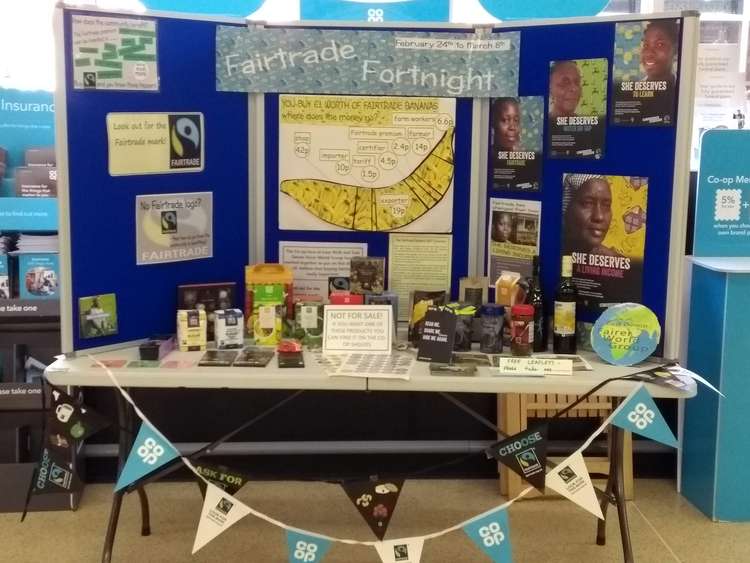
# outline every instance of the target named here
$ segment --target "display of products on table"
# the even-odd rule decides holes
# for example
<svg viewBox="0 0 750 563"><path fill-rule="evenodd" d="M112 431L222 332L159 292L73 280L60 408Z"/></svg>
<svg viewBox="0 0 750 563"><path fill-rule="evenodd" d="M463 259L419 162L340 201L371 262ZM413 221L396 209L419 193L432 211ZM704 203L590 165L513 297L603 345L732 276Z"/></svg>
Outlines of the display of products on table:
<svg viewBox="0 0 750 563"><path fill-rule="evenodd" d="M236 285L234 282L219 282L215 283L179 285L177 289L177 309L198 309L206 311L207 327L207 340L215 340L214 326L215 320L215 311L221 309L229 309L235 306Z"/></svg>

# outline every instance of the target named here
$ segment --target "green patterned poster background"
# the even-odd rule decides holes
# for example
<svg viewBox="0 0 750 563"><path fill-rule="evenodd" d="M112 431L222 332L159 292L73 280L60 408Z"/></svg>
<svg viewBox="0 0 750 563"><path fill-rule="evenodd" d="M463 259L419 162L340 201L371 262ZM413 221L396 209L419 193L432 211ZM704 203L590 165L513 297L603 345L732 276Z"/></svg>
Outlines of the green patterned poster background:
<svg viewBox="0 0 750 563"><path fill-rule="evenodd" d="M617 23L615 37L613 71L615 83L640 80L644 74L641 68L640 55L643 33L650 22L645 20L640 22L633 22ZM673 65L673 73L676 73L676 59Z"/></svg>

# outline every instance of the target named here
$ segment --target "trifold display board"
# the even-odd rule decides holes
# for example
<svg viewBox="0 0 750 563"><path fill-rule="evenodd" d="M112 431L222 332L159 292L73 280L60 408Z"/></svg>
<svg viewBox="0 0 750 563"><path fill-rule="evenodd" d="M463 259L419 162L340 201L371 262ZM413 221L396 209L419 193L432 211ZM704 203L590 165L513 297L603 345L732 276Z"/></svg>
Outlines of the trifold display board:
<svg viewBox="0 0 750 563"><path fill-rule="evenodd" d="M280 241L367 243L369 256L388 256L390 233L451 235L451 290L456 299L460 277L528 267L530 255L540 254L544 291L550 299L560 272L560 252L574 253L581 277L605 276L606 281L591 279L583 319L603 304L596 291L614 282L619 300L641 301L655 311L666 330L665 354L675 354L679 334L685 218L696 15L684 14L652 16L655 25L636 19L600 18L507 25L492 29L443 26L420 28L354 25L272 26L273 30L380 31L489 34L514 31L520 42L516 68L496 70L518 84L501 95L521 100L431 96L423 91L387 97L383 88L369 91L366 76L344 99L327 87L350 80L343 62L336 75L310 76L304 91L264 89L265 95L219 90L218 26L248 24L153 13L137 16L150 22L125 33L118 48L101 43L99 53L73 52L73 41L86 41L83 30L73 37L72 18L83 14L119 17L123 14L64 9L59 12L58 146L61 150L61 207L64 352L130 342L161 332L174 332L177 284L234 281L242 288L243 266L250 261L278 261ZM201 213L186 213L202 243L182 248L202 257L185 261L159 263L161 254L148 246L149 229L171 229L170 216L160 225L155 211L176 203L167 194L184 194L183 205L201 206ZM83 339L80 334L81 298L115 293L119 315L117 333ZM132 160L126 126L158 128L162 119L171 150L163 169L156 158ZM96 59L105 69L114 49L150 49L155 37L155 52L138 59L130 81L85 72ZM659 43L663 52L646 55L642 45ZM206 220L212 222L210 242L204 239ZM642 76L660 65L663 76ZM299 108L310 108L315 117L308 121ZM398 59L381 51L382 58L398 65ZM152 118L122 114L163 113ZM261 58L242 63L263 67ZM175 135L183 154L174 155ZM250 23L247 33L263 26Z"/></svg>

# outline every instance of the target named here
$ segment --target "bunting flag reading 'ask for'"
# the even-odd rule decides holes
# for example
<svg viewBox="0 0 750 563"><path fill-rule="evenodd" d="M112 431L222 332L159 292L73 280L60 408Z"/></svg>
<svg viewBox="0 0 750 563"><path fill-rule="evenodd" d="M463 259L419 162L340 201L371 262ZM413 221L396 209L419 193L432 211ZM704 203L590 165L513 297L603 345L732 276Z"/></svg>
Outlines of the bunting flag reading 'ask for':
<svg viewBox="0 0 750 563"><path fill-rule="evenodd" d="M237 471L222 465L215 465L203 462L193 462L194 469L204 478L197 477L197 481L203 497L205 497L206 485L206 479L210 482L231 495L235 495L244 485L247 481L247 477L241 473Z"/></svg>
<svg viewBox="0 0 750 563"><path fill-rule="evenodd" d="M289 563L318 563L322 561L330 547L331 542L324 538L291 530L286 531Z"/></svg>
<svg viewBox="0 0 750 563"><path fill-rule="evenodd" d="M509 535L509 529L507 509L503 507L493 511L480 518L473 520L464 526L463 530L468 536L494 563L512 563L512 550Z"/></svg>
<svg viewBox="0 0 750 563"><path fill-rule="evenodd" d="M120 490L178 457L179 453L170 443L163 439L159 433L155 431L151 425L144 421L142 424L124 467L115 486L115 491Z"/></svg>
<svg viewBox="0 0 750 563"><path fill-rule="evenodd" d="M614 414L611 421L612 424L624 429L676 448L678 445L678 441L667 424L655 403L642 383L620 406Z"/></svg>

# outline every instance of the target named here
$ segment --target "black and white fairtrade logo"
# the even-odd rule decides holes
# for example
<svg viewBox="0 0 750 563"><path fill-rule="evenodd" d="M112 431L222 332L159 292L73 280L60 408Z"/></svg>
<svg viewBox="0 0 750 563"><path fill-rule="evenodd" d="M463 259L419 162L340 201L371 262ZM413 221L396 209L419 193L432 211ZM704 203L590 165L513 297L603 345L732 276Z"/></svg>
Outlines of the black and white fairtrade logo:
<svg viewBox="0 0 750 563"><path fill-rule="evenodd" d="M566 466L557 472L560 477L566 484L577 477L577 475L570 466Z"/></svg>
<svg viewBox="0 0 750 563"><path fill-rule="evenodd" d="M221 498L219 502L216 507L216 509L225 515L228 515L233 506L232 502L225 498Z"/></svg>
<svg viewBox="0 0 750 563"><path fill-rule="evenodd" d="M170 234L177 233L177 215L176 211L161 211L161 230L162 234Z"/></svg>
<svg viewBox="0 0 750 563"><path fill-rule="evenodd" d="M96 88L97 80L96 76L96 72L83 72L83 82L84 88Z"/></svg>
<svg viewBox="0 0 750 563"><path fill-rule="evenodd" d="M534 448L531 448L516 454L516 458L525 476L534 474L543 468L535 452Z"/></svg>
<svg viewBox="0 0 750 563"><path fill-rule="evenodd" d="M409 557L408 550L408 546L405 544L398 544L393 546L394 552L394 560L398 562L399 561L408 561Z"/></svg>
<svg viewBox="0 0 750 563"><path fill-rule="evenodd" d="M66 490L70 488L72 481L72 473L64 468L54 463L53 463L51 467L48 479L54 484Z"/></svg>
<svg viewBox="0 0 750 563"><path fill-rule="evenodd" d="M170 145L170 169L191 168L201 168L202 136L200 114L168 114Z"/></svg>

